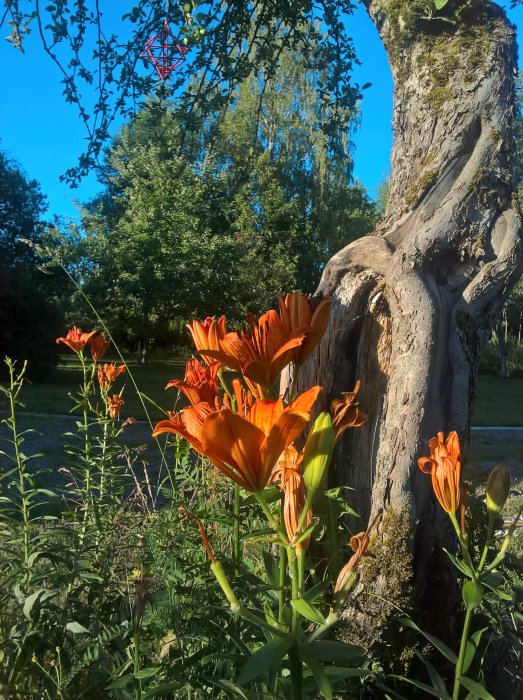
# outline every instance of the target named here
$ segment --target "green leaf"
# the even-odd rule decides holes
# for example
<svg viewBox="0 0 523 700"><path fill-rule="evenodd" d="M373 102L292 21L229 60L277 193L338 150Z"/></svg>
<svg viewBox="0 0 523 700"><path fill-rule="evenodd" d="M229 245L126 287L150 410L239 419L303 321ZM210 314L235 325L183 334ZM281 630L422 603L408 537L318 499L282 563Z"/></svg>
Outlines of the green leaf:
<svg viewBox="0 0 523 700"><path fill-rule="evenodd" d="M79 623L75 621L73 621L66 624L66 629L74 634L91 634L89 630L84 627Z"/></svg>
<svg viewBox="0 0 523 700"><path fill-rule="evenodd" d="M303 598L298 598L300 599L291 600L291 604L294 609L301 615L307 619L318 624L326 624L326 620L320 611L313 605Z"/></svg>
<svg viewBox="0 0 523 700"><path fill-rule="evenodd" d="M490 574L486 574L481 577L482 583L499 597L503 600L510 601L513 599L513 596L498 587L504 582L504 578L502 575Z"/></svg>
<svg viewBox="0 0 523 700"><path fill-rule="evenodd" d="M407 627L415 630L422 634L435 648L453 664L457 664L458 658L456 654L441 640L433 635L421 629L409 618L400 618L400 623Z"/></svg>
<svg viewBox="0 0 523 700"><path fill-rule="evenodd" d="M484 589L480 582L472 581L468 581L463 585L462 592L463 600L467 609L471 610L480 605L483 599L484 593Z"/></svg>
<svg viewBox="0 0 523 700"><path fill-rule="evenodd" d="M206 680L219 687L224 689L233 694L233 696L241 698L243 700L248 700L249 696L238 686L227 680L223 679L217 680L213 678L206 678Z"/></svg>
<svg viewBox="0 0 523 700"><path fill-rule="evenodd" d="M489 693L484 687L483 685L464 676L460 676L457 681L464 687L475 695L482 700L496 700L494 696Z"/></svg>
<svg viewBox="0 0 523 700"><path fill-rule="evenodd" d="M307 591L303 594L302 598L306 600L310 603L313 603L327 591L330 586L330 581L326 580L318 583L313 586Z"/></svg>
<svg viewBox="0 0 523 700"><path fill-rule="evenodd" d="M267 550L262 550L264 565L266 574L269 581L276 586L280 585L279 584L279 564L271 554Z"/></svg>
<svg viewBox="0 0 523 700"><path fill-rule="evenodd" d="M489 628L485 627L473 633L469 639L467 640L463 665L462 671L466 673L469 669L479 646L482 634Z"/></svg>
<svg viewBox="0 0 523 700"><path fill-rule="evenodd" d="M133 674L127 674L114 680L106 689L116 689L124 687L133 681Z"/></svg>
<svg viewBox="0 0 523 700"><path fill-rule="evenodd" d="M351 677L360 677L365 676L370 674L370 671L365 669L359 668L352 668L333 666L326 666L325 669L325 673L330 677L335 678L338 680Z"/></svg>
<svg viewBox="0 0 523 700"><path fill-rule="evenodd" d="M462 561L456 557L444 548L443 548L446 553L451 560L455 567L459 570L466 576L472 579L473 577L472 570Z"/></svg>
<svg viewBox="0 0 523 700"><path fill-rule="evenodd" d="M449 0L434 0L434 5L436 9L436 10L440 10L447 5L448 1Z"/></svg>
<svg viewBox="0 0 523 700"><path fill-rule="evenodd" d="M23 611L24 616L29 620L32 618L30 614L33 606L38 598L45 589L40 588L27 597L24 602Z"/></svg>
<svg viewBox="0 0 523 700"><path fill-rule="evenodd" d="M332 640L317 640L310 643L306 643L302 646L304 653L315 658L319 662L332 662L341 664L364 660L364 651L361 647L354 645Z"/></svg>
<svg viewBox="0 0 523 700"><path fill-rule="evenodd" d="M433 688L444 694L451 700L451 698L447 693L447 689L443 680L434 667L429 661L425 659L421 653L415 648L415 654L422 662L425 666L429 675Z"/></svg>
<svg viewBox="0 0 523 700"><path fill-rule="evenodd" d="M305 663L310 670L319 688L326 700L332 700L333 697L331 684L321 663L311 656L306 655L304 658Z"/></svg>
<svg viewBox="0 0 523 700"><path fill-rule="evenodd" d="M392 675L391 678L396 678L405 682L409 683L431 695L435 697L440 698L440 700L448 700L449 698L448 694L440 691L427 684L405 677L397 675Z"/></svg>
<svg viewBox="0 0 523 700"><path fill-rule="evenodd" d="M280 637L272 640L258 649L247 661L238 679L238 683L242 685L280 665L281 661L287 653L291 646L293 641L289 635L282 638Z"/></svg>
<svg viewBox="0 0 523 700"><path fill-rule="evenodd" d="M316 526L318 521L317 520L317 519L309 525L300 535L296 540L296 544L300 543L309 537L312 533Z"/></svg>
<svg viewBox="0 0 523 700"><path fill-rule="evenodd" d="M141 669L137 672L133 674L135 679L146 679L151 677L155 675L159 672L161 668L159 665L155 667L145 667Z"/></svg>

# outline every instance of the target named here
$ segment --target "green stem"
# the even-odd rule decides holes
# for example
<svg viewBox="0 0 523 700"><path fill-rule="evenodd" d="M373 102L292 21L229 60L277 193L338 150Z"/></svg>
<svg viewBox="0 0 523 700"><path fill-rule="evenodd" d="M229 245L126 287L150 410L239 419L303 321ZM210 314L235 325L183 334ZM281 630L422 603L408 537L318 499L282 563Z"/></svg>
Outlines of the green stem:
<svg viewBox="0 0 523 700"><path fill-rule="evenodd" d="M301 544L297 544L295 548L296 553L297 565L298 596L299 597L303 597L304 587L304 581L305 559L305 550Z"/></svg>
<svg viewBox="0 0 523 700"><path fill-rule="evenodd" d="M462 533L457 519L455 513L449 513L449 516L453 524L457 534L463 557L465 562L468 566L470 570L471 574L473 580L476 582L477 576L473 562L471 558L470 553L468 547L468 539L467 535Z"/></svg>
<svg viewBox="0 0 523 700"><path fill-rule="evenodd" d="M133 636L134 656L134 696L135 700L141 700L142 694L141 680L138 678L136 676L140 670L140 654L139 635L139 631L136 631Z"/></svg>
<svg viewBox="0 0 523 700"><path fill-rule="evenodd" d="M468 609L466 613L463 629L458 659L455 672L455 678L453 690L453 700L459 700L460 688L459 677L461 677L462 673L467 644L473 613L473 609Z"/></svg>
<svg viewBox="0 0 523 700"><path fill-rule="evenodd" d="M286 548L282 545L279 546L279 580L278 603L278 621L280 626L284 627L284 617L285 595L286 573Z"/></svg>
<svg viewBox="0 0 523 700"><path fill-rule="evenodd" d="M272 513L266 501L262 490L257 492L254 492L255 497L263 512L272 527L279 536L282 543L288 548L290 544L285 531Z"/></svg>
<svg viewBox="0 0 523 700"><path fill-rule="evenodd" d="M339 617L338 613L332 612L328 616L325 624L319 626L307 639L307 643L310 643L320 638L325 634L339 621Z"/></svg>
<svg viewBox="0 0 523 700"><path fill-rule="evenodd" d="M289 570L291 582L291 600L296 600L300 598L299 578L298 565L295 548L291 546L287 546L287 556L289 564ZM294 636L297 637L298 631L298 613L293 606L291 609L291 631Z"/></svg>
<svg viewBox="0 0 523 700"><path fill-rule="evenodd" d="M478 568L478 573L482 571L485 564L487 555L492 541L493 531L494 533L495 516L493 513L489 513L488 518L488 530L486 539L482 554Z"/></svg>
<svg viewBox="0 0 523 700"><path fill-rule="evenodd" d="M303 700L303 671L302 664L297 645L293 645L289 651L290 672L291 678L291 696L292 700Z"/></svg>
<svg viewBox="0 0 523 700"><path fill-rule="evenodd" d="M106 408L104 419L103 429L102 450L101 461L100 476L99 491L100 503L104 502L103 501L105 489L105 480L106 464L108 448L108 423L107 406Z"/></svg>
<svg viewBox="0 0 523 700"><path fill-rule="evenodd" d="M21 386L21 380L25 370L25 363L18 379L14 373L14 365L9 364L10 378L9 394L11 428L13 439L13 443L18 474L18 488L21 499L21 508L23 528L23 542L24 564L25 568L29 569L30 545L30 507L27 499L26 480L24 461L22 456L20 438L18 434L16 418L16 398Z"/></svg>
<svg viewBox="0 0 523 700"><path fill-rule="evenodd" d="M233 534L234 556L235 572L236 576L240 576L241 560L240 535L240 489L239 485L235 483L234 486L234 523Z"/></svg>
<svg viewBox="0 0 523 700"><path fill-rule="evenodd" d="M83 410L84 451L84 509L82 530L80 536L80 547L83 543L87 528L91 495L91 457L89 429L88 404L88 395L90 387L90 383L87 378L87 369L84 354L78 353L82 365L83 377L83 394L82 398Z"/></svg>
<svg viewBox="0 0 523 700"><path fill-rule="evenodd" d="M336 517L331 499L329 498L327 501L329 524L329 535L331 551L331 555L329 561L329 567L331 576L335 580L342 567L340 555L341 549L339 542Z"/></svg>

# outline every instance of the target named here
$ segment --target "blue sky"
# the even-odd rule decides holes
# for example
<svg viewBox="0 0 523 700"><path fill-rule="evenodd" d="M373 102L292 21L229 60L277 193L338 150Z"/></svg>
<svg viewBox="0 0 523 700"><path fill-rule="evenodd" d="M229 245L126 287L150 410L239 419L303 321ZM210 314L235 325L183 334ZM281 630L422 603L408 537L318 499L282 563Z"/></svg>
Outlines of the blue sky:
<svg viewBox="0 0 523 700"><path fill-rule="evenodd" d="M49 214L77 218L76 200L85 202L100 189L94 174L85 178L77 189L72 190L58 179L66 169L74 165L85 144L85 131L74 106L66 104L63 98L58 69L44 53L37 36L33 35L28 39L25 55L17 51L5 40L0 41L0 95L0 148L20 163L29 177L38 179L49 202ZM370 81L373 85L365 91L361 106L362 116L361 126L353 137L355 144L355 175L373 195L378 184L387 175L392 141L391 121L392 113L392 80L384 49L373 25L360 4L354 15L347 20L361 64L354 69L354 80L362 84ZM132 5L128 0L101 0L100 5L112 27L118 27L118 19ZM509 12L510 19L516 24L519 34L523 29L523 6ZM8 34L5 25L2 29L2 37Z"/></svg>

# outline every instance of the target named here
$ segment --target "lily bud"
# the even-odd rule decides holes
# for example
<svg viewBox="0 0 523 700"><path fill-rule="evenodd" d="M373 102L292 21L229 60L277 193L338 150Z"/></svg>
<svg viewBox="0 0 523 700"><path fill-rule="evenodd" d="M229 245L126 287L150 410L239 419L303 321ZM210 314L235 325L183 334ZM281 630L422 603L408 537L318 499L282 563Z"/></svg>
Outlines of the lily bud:
<svg viewBox="0 0 523 700"><path fill-rule="evenodd" d="M319 414L308 435L304 449L304 453L302 465L303 473L303 477L307 490L307 495L309 501L311 498L322 482L325 474L330 463L334 447L334 433L331 415L325 411Z"/></svg>
<svg viewBox="0 0 523 700"><path fill-rule="evenodd" d="M509 469L504 465L497 465L489 475L486 488L486 504L489 515L496 515L500 513L509 495L511 484L511 477Z"/></svg>

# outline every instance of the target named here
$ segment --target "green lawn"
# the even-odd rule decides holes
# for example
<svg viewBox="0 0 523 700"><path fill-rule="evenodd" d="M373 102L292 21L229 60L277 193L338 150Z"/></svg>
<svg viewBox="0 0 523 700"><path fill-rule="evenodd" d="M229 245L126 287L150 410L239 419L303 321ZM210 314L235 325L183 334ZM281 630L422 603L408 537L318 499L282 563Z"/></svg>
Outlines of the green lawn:
<svg viewBox="0 0 523 700"><path fill-rule="evenodd" d="M146 395L166 411L174 408L178 393L175 389L165 390L165 386L170 379L183 378L185 362L181 360L175 360L171 362L154 361L144 366L132 361L127 362L129 371L118 378L114 388L118 391L124 386L123 396L125 403L122 416L127 417L131 416L137 419L146 419L146 411L137 391ZM66 358L45 382L27 383L21 396L25 411L47 414L68 414L75 402L70 398L70 394L77 395L82 378L80 366ZM156 420L163 417L163 413L144 398L144 402L152 420ZM114 358L109 358L109 362L120 363Z"/></svg>
<svg viewBox="0 0 523 700"><path fill-rule="evenodd" d="M502 379L494 376L481 376L478 381L476 402L474 407L472 423L477 426L523 426L523 378ZM26 411L47 414L67 414L73 405L67 394L77 393L81 379L80 368L70 356L64 356L57 370L50 375L47 381L38 383L27 383L22 396ZM175 389L164 390L166 383L173 378L183 378L185 361L179 358L172 361L153 361L145 366L139 365L134 361L129 361L129 370L140 392L148 396L165 411L174 409L178 394ZM124 399L125 405L122 415L142 419L146 417L144 407L129 375L124 374L117 381L117 391L125 383ZM162 417L162 412L144 399L152 421Z"/></svg>
<svg viewBox="0 0 523 700"><path fill-rule="evenodd" d="M523 378L515 378L503 379L498 376L479 376L475 405L473 409L472 424L478 426L523 426Z"/></svg>

